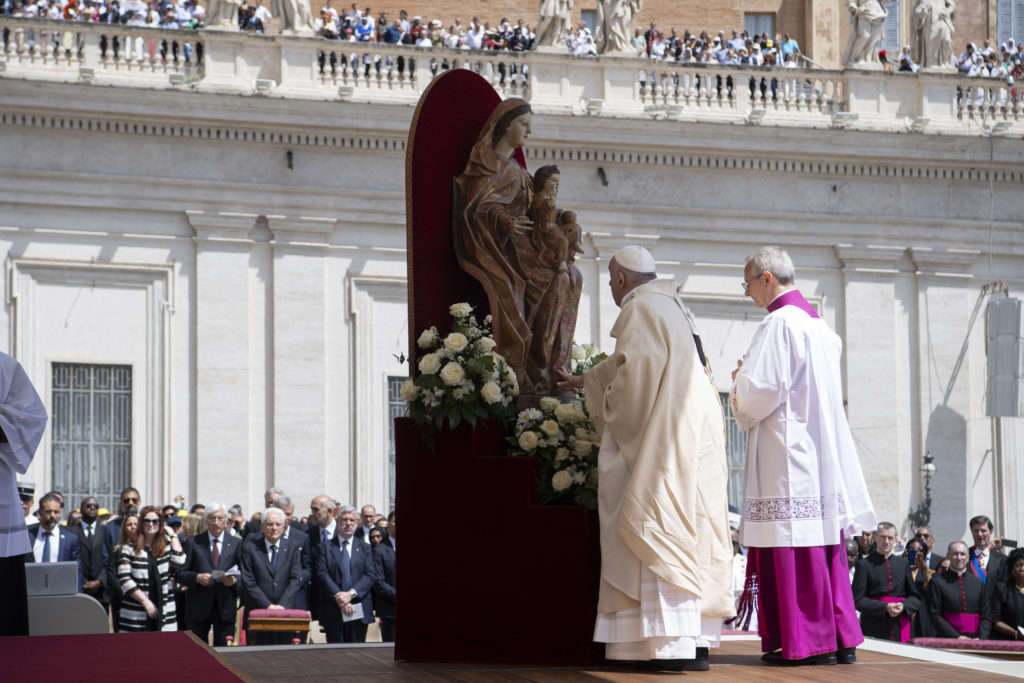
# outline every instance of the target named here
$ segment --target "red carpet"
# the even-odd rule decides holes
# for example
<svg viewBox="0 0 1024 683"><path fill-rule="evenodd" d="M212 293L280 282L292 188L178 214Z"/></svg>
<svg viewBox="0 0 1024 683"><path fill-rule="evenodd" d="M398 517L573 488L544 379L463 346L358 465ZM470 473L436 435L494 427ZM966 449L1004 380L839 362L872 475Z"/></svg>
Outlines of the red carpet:
<svg viewBox="0 0 1024 683"><path fill-rule="evenodd" d="M0 659L3 669L0 679L7 682L72 681L129 681L133 683L177 681L192 683L250 681L191 634L182 632L147 633L44 636L0 638Z"/></svg>

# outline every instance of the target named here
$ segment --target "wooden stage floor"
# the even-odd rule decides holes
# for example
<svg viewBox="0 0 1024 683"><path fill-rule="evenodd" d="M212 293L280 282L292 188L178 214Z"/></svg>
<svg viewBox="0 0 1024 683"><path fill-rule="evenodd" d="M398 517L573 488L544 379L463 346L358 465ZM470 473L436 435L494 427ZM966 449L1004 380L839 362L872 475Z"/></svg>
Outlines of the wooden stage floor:
<svg viewBox="0 0 1024 683"><path fill-rule="evenodd" d="M275 681L280 682L351 680L380 681L616 681L651 681L674 675L707 682L818 681L833 683L869 681L931 681L936 683L1010 681L1024 678L1024 663L999 661L978 657L870 640L858 650L858 663L854 665L792 667L771 667L761 664L760 640L742 636L725 636L721 648L711 651L711 671L682 674L638 672L629 665L613 663L590 668L557 668L553 667L397 662L393 660L393 647L387 644L283 646L279 647L218 648L217 653L236 671L254 681Z"/></svg>

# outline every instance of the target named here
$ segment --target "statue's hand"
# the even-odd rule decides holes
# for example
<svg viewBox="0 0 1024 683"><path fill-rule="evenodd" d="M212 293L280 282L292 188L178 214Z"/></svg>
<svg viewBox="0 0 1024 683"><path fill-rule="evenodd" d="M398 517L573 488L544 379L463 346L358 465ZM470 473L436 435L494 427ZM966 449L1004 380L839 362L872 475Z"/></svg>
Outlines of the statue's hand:
<svg viewBox="0 0 1024 683"><path fill-rule="evenodd" d="M518 216L512 219L510 227L512 232L521 234L532 229L533 223L528 216Z"/></svg>

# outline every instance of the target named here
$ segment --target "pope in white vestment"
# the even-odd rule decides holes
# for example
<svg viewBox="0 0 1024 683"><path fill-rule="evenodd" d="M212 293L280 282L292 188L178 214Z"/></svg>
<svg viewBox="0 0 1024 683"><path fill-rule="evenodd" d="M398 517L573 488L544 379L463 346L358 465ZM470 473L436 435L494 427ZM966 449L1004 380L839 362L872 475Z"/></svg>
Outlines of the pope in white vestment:
<svg viewBox="0 0 1024 683"><path fill-rule="evenodd" d="M28 635L28 620L24 554L32 550L17 485L17 474L24 474L32 460L45 428L47 417L44 406L22 367L14 358L0 352L0 636L13 635Z"/></svg>
<svg viewBox="0 0 1024 683"><path fill-rule="evenodd" d="M840 366L842 343L793 285L793 266L787 254L777 247L765 247L748 258L744 273L746 293L768 311L735 375L729 403L740 428L748 432L740 542L748 548L748 580L756 586L758 625L767 661L775 663L830 663L855 661L854 647L863 642L850 590L843 534L852 535L877 524L843 406Z"/></svg>
<svg viewBox="0 0 1024 683"><path fill-rule="evenodd" d="M607 643L607 658L639 660L646 669L704 670L708 667L707 648L719 645L722 619L735 613L730 585L732 549L728 525L723 411L700 345L694 323L674 282L654 279L654 259L641 247L626 247L610 263L612 293L622 310L610 334L616 339L615 352L583 377L587 407L603 437L599 457L599 514L601 530L602 568L595 641Z"/></svg>

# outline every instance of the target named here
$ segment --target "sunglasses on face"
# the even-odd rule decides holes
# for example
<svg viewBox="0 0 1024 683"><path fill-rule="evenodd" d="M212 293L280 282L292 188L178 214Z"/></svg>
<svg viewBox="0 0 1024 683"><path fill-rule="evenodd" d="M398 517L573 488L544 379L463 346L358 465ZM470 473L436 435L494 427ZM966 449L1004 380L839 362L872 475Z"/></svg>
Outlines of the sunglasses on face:
<svg viewBox="0 0 1024 683"><path fill-rule="evenodd" d="M143 520L143 523L149 525L159 525L160 521L161 520L155 519L150 519L148 518Z"/></svg>
<svg viewBox="0 0 1024 683"><path fill-rule="evenodd" d="M96 503L88 503L81 506L84 508L98 508L98 504Z"/></svg>
<svg viewBox="0 0 1024 683"><path fill-rule="evenodd" d="M122 499L122 503L128 504L133 503L137 503L141 500L137 497L127 497Z"/></svg>

